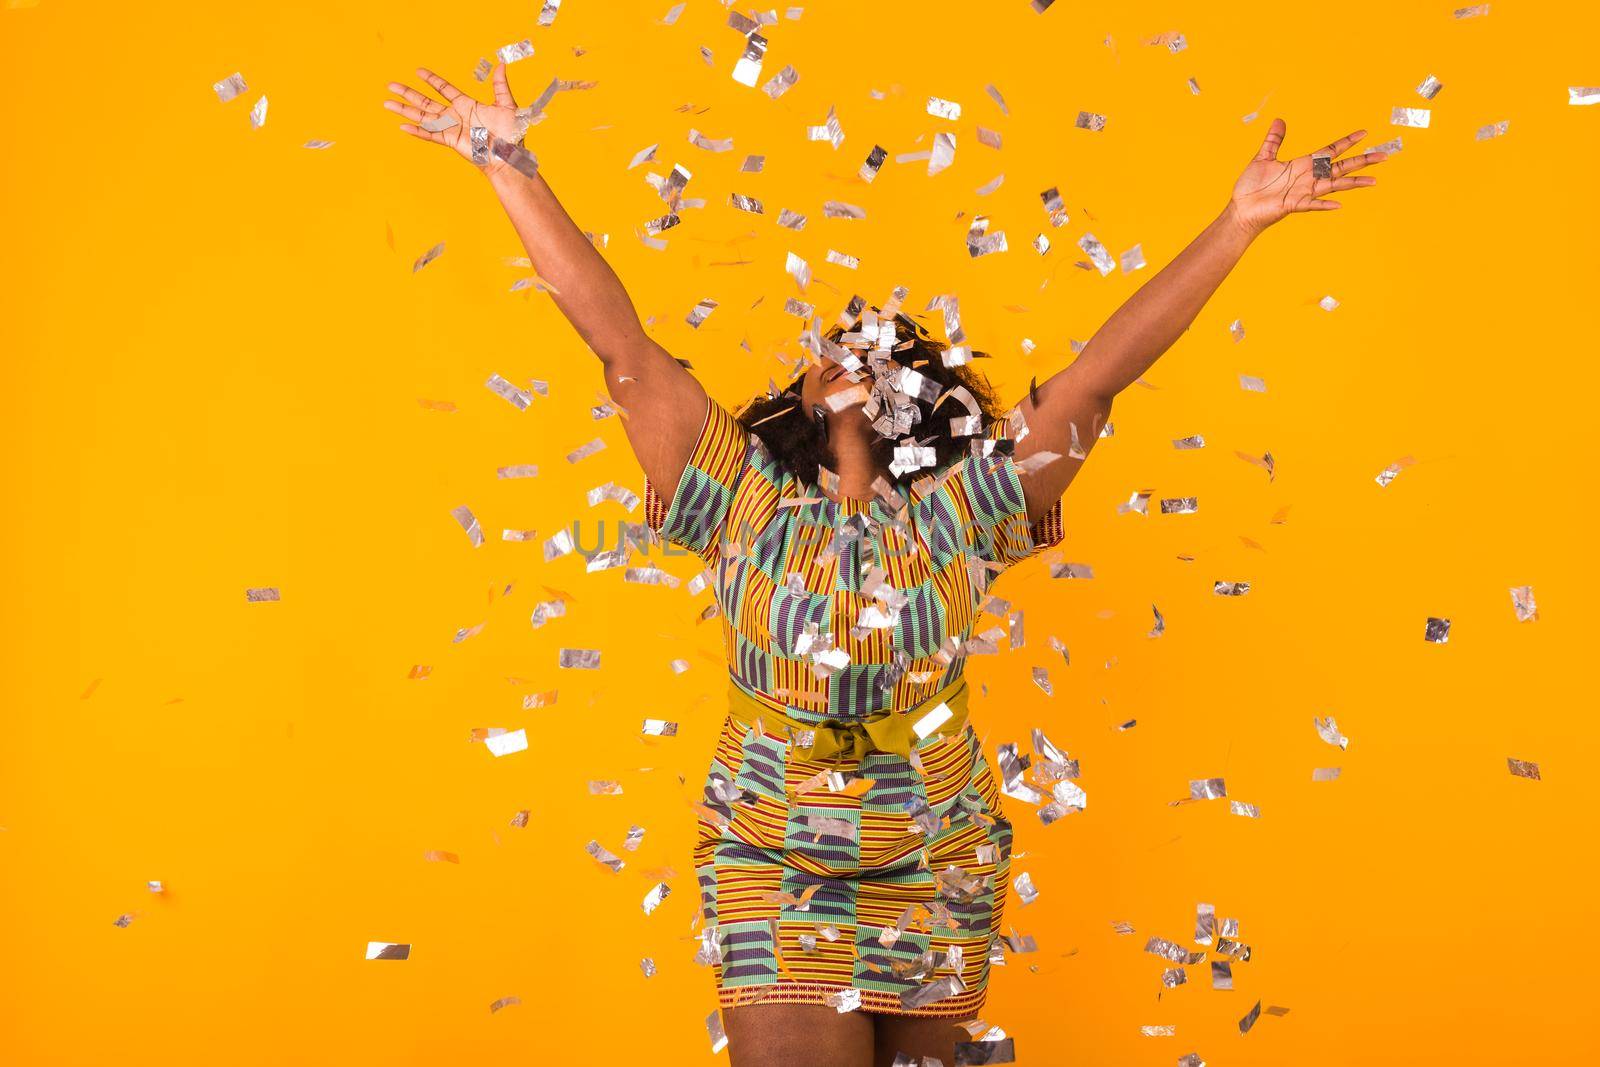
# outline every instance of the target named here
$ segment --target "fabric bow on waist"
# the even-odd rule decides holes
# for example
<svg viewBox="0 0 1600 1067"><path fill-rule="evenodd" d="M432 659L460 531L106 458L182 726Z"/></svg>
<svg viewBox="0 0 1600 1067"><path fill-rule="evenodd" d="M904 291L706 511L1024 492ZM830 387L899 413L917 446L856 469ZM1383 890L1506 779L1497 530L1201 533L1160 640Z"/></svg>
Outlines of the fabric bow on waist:
<svg viewBox="0 0 1600 1067"><path fill-rule="evenodd" d="M889 753L909 758L920 738L915 728L943 705L948 707L949 715L941 721L935 719L923 732L923 736L953 735L965 727L968 689L964 676L907 711L886 712L855 720L830 719L818 724L801 721L765 704L735 684L730 684L730 715L739 721L752 726L757 719L773 720L795 732L808 731L814 735L812 745L804 750L809 758L823 760L839 758L858 760L873 752Z"/></svg>

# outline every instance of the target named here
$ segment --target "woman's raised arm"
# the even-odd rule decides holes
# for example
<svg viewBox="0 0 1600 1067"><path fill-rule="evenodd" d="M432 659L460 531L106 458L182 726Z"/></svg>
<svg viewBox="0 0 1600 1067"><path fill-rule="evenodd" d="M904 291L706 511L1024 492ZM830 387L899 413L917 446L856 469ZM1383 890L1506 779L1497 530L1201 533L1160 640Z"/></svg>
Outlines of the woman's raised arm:
<svg viewBox="0 0 1600 1067"><path fill-rule="evenodd" d="M1044 516L1061 496L1086 457L1110 413L1113 398L1145 372L1181 336L1257 235L1290 213L1338 208L1340 202L1321 198L1333 193L1376 184L1370 176L1350 177L1353 171L1382 161L1388 153L1375 152L1339 159L1367 132L1361 129L1306 155L1285 161L1277 159L1286 124L1275 118L1260 149L1236 183L1227 206L1187 247L1129 298L1092 337L1076 361L1041 384L1018 404L1030 431L1016 446L1017 460L1039 452L1053 452L1063 457L1021 476L1030 521Z"/></svg>
<svg viewBox="0 0 1600 1067"><path fill-rule="evenodd" d="M385 101L385 107L407 118L401 131L456 150L485 174L526 250L536 273L550 286L555 304L602 362L608 394L626 411L625 431L646 476L668 500L677 485L707 414L708 397L693 375L645 334L628 294L609 264L567 213L521 143L531 116L518 112L502 63L493 68L493 103L478 102L426 68L417 75L442 97L442 102L400 82L387 86L400 99Z"/></svg>

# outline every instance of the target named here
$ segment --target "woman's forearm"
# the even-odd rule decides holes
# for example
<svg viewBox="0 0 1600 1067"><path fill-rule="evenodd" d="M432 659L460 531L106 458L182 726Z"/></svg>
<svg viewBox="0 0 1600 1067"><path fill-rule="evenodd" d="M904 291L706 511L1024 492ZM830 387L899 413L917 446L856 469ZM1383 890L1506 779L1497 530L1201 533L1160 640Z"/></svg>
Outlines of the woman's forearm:
<svg viewBox="0 0 1600 1067"><path fill-rule="evenodd" d="M501 166L488 178L530 258L535 272L555 290L551 298L592 350L607 364L624 361L650 344L625 288L609 264L570 217L540 173L530 178L510 166Z"/></svg>
<svg viewBox="0 0 1600 1067"><path fill-rule="evenodd" d="M1135 381L1181 336L1248 247L1256 232L1238 218L1232 203L1162 269L1127 299L1090 340L1076 361L1064 373L1076 389L1107 402Z"/></svg>

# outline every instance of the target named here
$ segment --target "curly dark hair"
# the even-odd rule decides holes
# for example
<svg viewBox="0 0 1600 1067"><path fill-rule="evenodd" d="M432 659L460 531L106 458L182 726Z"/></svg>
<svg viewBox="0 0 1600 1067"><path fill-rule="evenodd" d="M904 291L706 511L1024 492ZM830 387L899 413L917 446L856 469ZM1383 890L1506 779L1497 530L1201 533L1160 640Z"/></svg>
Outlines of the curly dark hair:
<svg viewBox="0 0 1600 1067"><path fill-rule="evenodd" d="M910 368L934 385L916 394L893 391L893 398L910 414L911 432L898 436L875 436L871 450L875 466L889 471L890 481L901 490L916 479L940 472L968 450L968 442L983 438L1003 412L987 379L965 363L947 367L944 356L952 347L931 337L924 326L902 312L894 315L897 343L887 356L861 351L860 334L850 334L844 325L835 325L821 335L822 350L848 358L847 352L871 363L871 370L862 376L863 384L880 396L900 368ZM760 395L748 402L735 416L743 427L760 440L772 457L804 484L816 484L820 465L836 471L831 449L814 415L802 405L803 372L782 390ZM897 444L933 447L936 460L935 465L897 474L891 470ZM974 432L957 434L951 418L976 417L961 428ZM971 358L986 358L986 353L973 351Z"/></svg>

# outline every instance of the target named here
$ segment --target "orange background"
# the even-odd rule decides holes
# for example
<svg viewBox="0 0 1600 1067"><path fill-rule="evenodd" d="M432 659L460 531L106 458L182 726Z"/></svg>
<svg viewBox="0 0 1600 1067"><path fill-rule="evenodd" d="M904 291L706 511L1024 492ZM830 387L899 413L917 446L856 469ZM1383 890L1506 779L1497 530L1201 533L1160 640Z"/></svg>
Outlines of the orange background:
<svg viewBox="0 0 1600 1067"><path fill-rule="evenodd" d="M1167 1064L1194 1050L1214 1065L1592 1063L1593 771L1599 755L1587 691L1597 573L1582 508L1592 445L1600 107L1568 107L1567 86L1600 84L1600 6L1495 2L1488 17L1456 21L1450 3L1162 4L815 3L772 29L763 80L791 62L802 80L778 102L729 78L742 43L717 2L692 0L675 27L658 23L670 3L567 1L552 27L536 28L537 3L106 4L49 0L0 12L5 263L5 711L0 726L0 1059L29 1064L525 1063L555 1050L575 1061L706 1063L710 973L692 964L691 810L717 722L720 643L697 598L498 540L501 528L614 530L620 506L586 507L584 492L609 480L643 490L617 420L592 421L598 367L543 294L509 292L521 250L481 178L461 160L396 133L382 86L425 62L473 91L476 58L528 36L538 52L510 69L523 103L557 76L600 85L558 95L529 141L580 226L610 235L609 255L659 339L733 407L796 354L784 252L809 259L820 310L909 285L911 309L951 292L1008 401L1046 374L1212 217L1276 114L1296 155L1359 126L1405 145L1340 212L1294 217L1265 235L1172 352L1116 404L1115 429L1068 495L1066 559L1094 566L1094 581L1053 581L1035 560L995 587L1026 610L1027 645L973 662L986 752L1039 726L1081 761L1089 809L1047 828L1018 804L1017 862L1042 895L1006 918L1040 947L996 972L985 1018L1016 1036L1022 1064ZM1198 900L1239 919L1255 957L1218 993L1202 967L1164 997L1146 936L1189 941ZM653 252L631 232L665 207L642 179L678 161L706 201ZM1141 241L1150 267L1104 278L1071 267L1086 229L1117 255ZM549 380L549 395L521 414L482 387L489 374ZM1196 516L1117 515L1134 489L1201 500ZM1430 72L1444 83L1427 130L1388 125ZM1209 775L1263 814L1239 819L1221 802L1168 806ZM1010 252L971 260L963 243L973 211L1007 232ZM493 760L469 730L527 727L537 750ZM584 854L591 838L618 852L630 824L648 832L619 875ZM951 170L892 161L955 131ZM532 630L527 617L548 586L571 595L567 616ZM804 137L833 104L847 135L840 151ZM602 648L600 672L559 671L559 647ZM1257 999L1292 1009L1241 1038L1235 1023ZM368 940L413 942L407 963L366 963ZM1059 185L1072 223L1049 231L1038 192ZM1332 713L1352 742L1344 754L1318 740L1311 719ZM1532 584L1542 619L1518 624L1507 588ZM490 540L474 551L449 511L466 503ZM871 187L854 175L875 142L892 155ZM665 868L674 893L648 918L639 901ZM209 86L237 69L251 91L222 105ZM865 206L866 222L823 218L826 198ZM676 739L640 739L643 717L680 721ZM956 124L925 114L929 94L964 105ZM1454 620L1448 645L1422 641L1427 615ZM687 143L691 126L736 146L714 155ZM1508 775L1507 756L1541 762L1543 782ZM721 305L698 332L682 319L705 296ZM765 200L764 218L727 207L732 190ZM607 450L572 466L563 456L598 434ZM1175 29L1190 42L1176 55L1142 40ZM1102 133L1072 128L1080 108L1110 117ZM856 274L824 263L829 247L862 257ZM1217 579L1252 582L1240 600L1211 595ZM810 216L799 234L775 226L783 206ZM1405 455L1417 460L1384 489L1373 477ZM245 587L272 585L282 603L246 604ZM556 707L524 712L522 696L551 688ZM538 463L536 480L496 479L512 463ZM1275 482L1233 451L1275 456ZM634 152L659 141L657 164L627 171ZM412 260L440 240L444 256L415 275ZM245 115L263 92L271 108L261 131ZM622 781L622 797L587 794L600 777ZM737 173L747 152L768 156L764 174ZM1036 665L1051 668L1053 699L1030 683ZM978 144L977 124L1003 132L1001 151ZM1474 130L1502 119L1508 135L1478 143ZM1241 391L1240 372L1266 378L1267 395ZM1168 632L1149 640L1152 602Z"/></svg>

